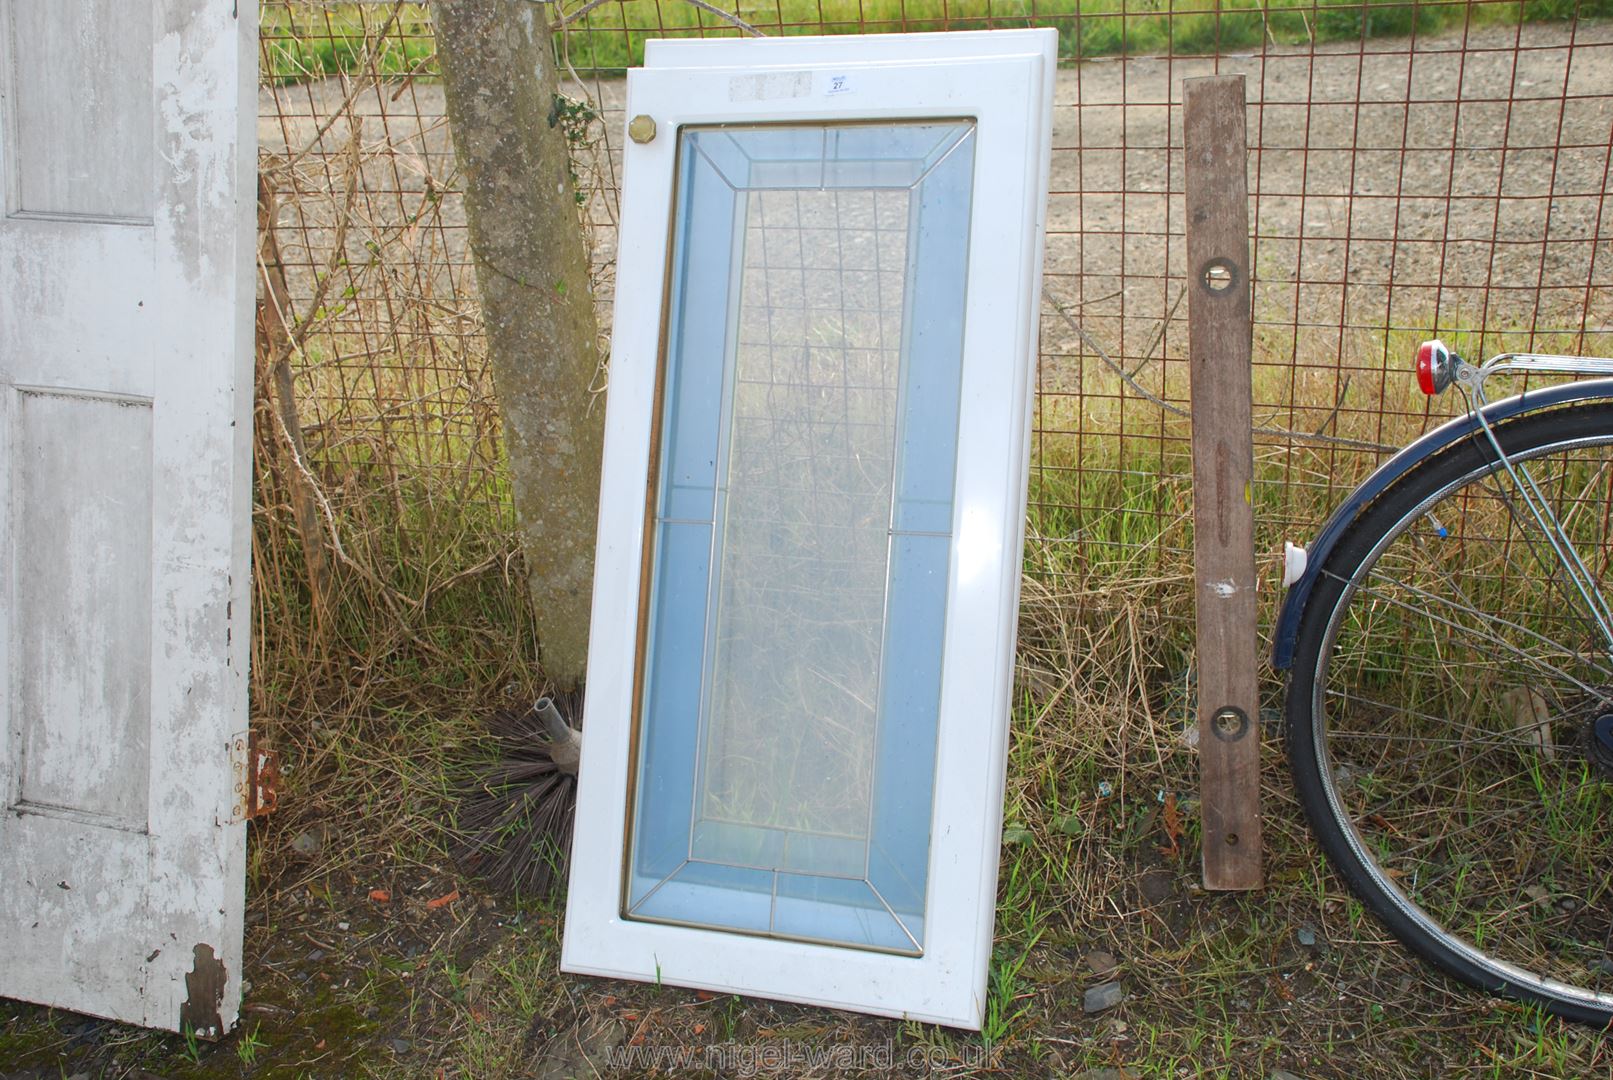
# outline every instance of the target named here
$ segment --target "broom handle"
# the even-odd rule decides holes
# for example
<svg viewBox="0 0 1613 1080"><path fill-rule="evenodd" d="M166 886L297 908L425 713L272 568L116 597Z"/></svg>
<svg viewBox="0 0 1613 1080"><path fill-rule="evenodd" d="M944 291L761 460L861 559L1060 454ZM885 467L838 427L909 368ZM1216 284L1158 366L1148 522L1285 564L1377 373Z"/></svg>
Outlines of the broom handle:
<svg viewBox="0 0 1613 1080"><path fill-rule="evenodd" d="M550 697L542 697L536 701L533 707L549 736L551 742L550 755L552 761L561 771L576 775L580 758L581 746L580 733L571 727L560 714Z"/></svg>

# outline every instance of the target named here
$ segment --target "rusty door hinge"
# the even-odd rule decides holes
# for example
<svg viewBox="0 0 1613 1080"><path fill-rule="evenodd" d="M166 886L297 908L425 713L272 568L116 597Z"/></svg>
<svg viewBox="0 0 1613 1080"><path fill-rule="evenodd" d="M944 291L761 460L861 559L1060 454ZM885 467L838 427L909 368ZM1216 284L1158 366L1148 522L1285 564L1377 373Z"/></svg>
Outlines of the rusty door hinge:
<svg viewBox="0 0 1613 1080"><path fill-rule="evenodd" d="M231 741L232 793L231 824L265 816L277 809L280 778L280 760L278 752L261 745L255 732L248 731L233 737Z"/></svg>

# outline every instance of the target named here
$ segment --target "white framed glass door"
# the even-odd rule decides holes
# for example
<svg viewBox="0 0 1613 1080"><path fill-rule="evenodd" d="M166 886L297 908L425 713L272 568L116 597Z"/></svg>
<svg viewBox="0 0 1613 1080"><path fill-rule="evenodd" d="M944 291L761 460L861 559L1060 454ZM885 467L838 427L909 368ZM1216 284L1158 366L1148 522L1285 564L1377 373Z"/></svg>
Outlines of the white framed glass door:
<svg viewBox="0 0 1613 1080"><path fill-rule="evenodd" d="M864 124L805 123L685 128L681 137L673 258L646 650L650 665L640 700L626 916L919 954L921 950L945 594L962 355L962 319L975 142L972 121L901 121Z"/></svg>
<svg viewBox="0 0 1613 1080"><path fill-rule="evenodd" d="M1045 195L1053 50L1051 31L704 44L630 76L629 109L638 137L627 154L583 764L563 968L648 979L978 1026L989 950L1024 499L1026 428Z"/></svg>

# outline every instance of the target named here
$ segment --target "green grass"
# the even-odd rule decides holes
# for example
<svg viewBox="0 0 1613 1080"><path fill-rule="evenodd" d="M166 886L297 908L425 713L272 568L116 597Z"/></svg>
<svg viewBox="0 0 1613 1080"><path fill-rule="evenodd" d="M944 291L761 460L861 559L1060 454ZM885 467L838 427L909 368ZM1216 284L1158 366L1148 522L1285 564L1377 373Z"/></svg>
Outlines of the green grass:
<svg viewBox="0 0 1613 1080"><path fill-rule="evenodd" d="M172 1077L270 1075L519 1076L609 1024L651 1046L797 1042L922 1050L956 1076L1078 1075L1086 1069L1122 1068L1135 1077L1267 1077L1275 1067L1306 1076L1608 1075L1610 1054L1598 1036L1448 985L1395 946L1326 868L1299 820L1277 745L1265 740L1267 888L1253 897L1208 895L1198 890L1197 761L1180 737L1193 712L1188 425L1131 394L1121 413L1114 374L1088 360L1079 397L1043 398L1039 415L1004 818L1015 828L1002 853L987 1031L979 1035L679 989L565 977L557 971L560 902L499 899L485 912L422 913L421 902L457 882L475 904L484 898L445 859L442 828L487 710L538 689L531 624L494 422L475 440L407 436L492 399L477 364L459 387L423 358L393 357L343 368L311 346L308 398L359 403L358 414L321 415L312 453L351 554L376 580L342 567L332 622L316 626L281 467L260 459L254 557L254 722L287 751L289 788L280 815L252 827L248 1001L281 1005L217 1048L120 1028L99 1048L73 1034L78 1018L36 1009L0 1014L0 1062L55 1068L64 1053L96 1072L112 1057ZM267 73L285 80L342 71L432 69L427 7L405 4L400 37L365 53L391 4L308 4L264 3ZM1224 4L1220 21L1183 3L1099 2L1082 10L1038 4L1043 24L1059 27L1065 57L1260 46L1259 9ZM1274 612L1273 556L1284 534L1301 541L1375 460L1373 454L1260 440L1255 488L1264 620ZM1329 433L1399 444L1426 424L1407 366L1416 334L1399 332L1344 341L1350 395ZM1345 40L1479 20L1565 17L1562 4L1450 6L1286 4L1266 20L1277 42ZM1313 429L1328 419L1339 390L1332 333L1316 355L1267 325L1256 336L1262 421ZM652 0L603 7L566 41L577 66L625 67L660 26ZM861 14L877 30L981 26L982 3L863 0ZM856 30L857 4L826 0L743 11L768 31ZM1116 953L1130 997L1115 1012L1085 1017L1086 956L1099 947ZM1151 389L1183 397L1187 365L1176 359L1138 375ZM719 32L690 5L661 0L667 31ZM1159 794L1173 792L1187 829L1171 855ZM333 832L317 859L298 857L291 839L323 823ZM339 943L340 965L310 961L311 939ZM393 888L396 907L377 913L365 898L377 883ZM993 25L1017 25L1012 5L993 3ZM1291 379L1289 356L1324 357ZM1297 945L1298 927L1314 927L1322 946ZM441 580L485 563L487 569L439 590ZM1608 14L1610 0L1590 0L1580 13ZM388 1044L401 1036L418 1049L397 1057ZM381 412L398 401L419 413Z"/></svg>
<svg viewBox="0 0 1613 1080"><path fill-rule="evenodd" d="M1265 1077L1279 1067L1298 1075L1398 1079L1431 1075L1558 1076L1606 1074L1610 1054L1598 1035L1450 986L1395 946L1332 877L1300 823L1274 741L1263 747L1268 887L1256 895L1211 895L1198 890L1197 830L1190 828L1171 855L1159 795L1175 792L1184 819L1195 820L1196 758L1178 737L1192 706L1182 686L1189 659L1184 458L1123 454L1119 440L1097 439L1080 471L1070 443L1047 446L1029 547L1004 815L1021 830L1002 853L986 1031L976 1034L661 986L574 978L558 974L559 902L483 898L444 861L440 829L481 713L504 685L537 678L523 645L531 631L519 575L471 578L398 627L368 587L351 586L327 668L302 658L312 629L296 622L300 570L272 473L260 491L259 563L258 602L276 604L254 709L293 750L290 794L280 815L254 828L248 1001L278 1005L217 1046L119 1029L115 1039L72 1046L75 1017L17 1006L2 1018L0 1056L21 1066L71 1061L69 1072L111 1059L176 1078L320 1075L518 1077L553 1055L575 1063L576 1075L608 1074L603 1047L805 1046L825 1053L849 1046L905 1062L912 1053L957 1077L1072 1075L1109 1067L1137 1077ZM455 565L468 565L508 537L502 520L478 504L456 507L426 478L390 489L376 460L339 507L390 586L404 592L421 584L404 555L444 544ZM1091 1017L1080 1010L1093 949L1114 953L1128 997L1117 1009ZM288 847L293 836L323 820L335 830L317 860L300 859ZM449 913L425 914L420 903L456 883L468 896ZM393 889L393 907L378 910L365 896L377 883ZM1058 535L1083 527L1085 561ZM404 549L384 537L402 524L417 536ZM311 962L312 941L337 946L325 961ZM1300 926L1314 928L1317 947L1295 941Z"/></svg>
<svg viewBox="0 0 1613 1080"><path fill-rule="evenodd" d="M403 3L395 21L388 22L394 5L378 3L329 3L304 0L263 0L260 10L260 37L263 73L274 81L289 82L339 73L378 72L385 76L398 76L431 69L436 49L427 3Z"/></svg>
<svg viewBox="0 0 1613 1080"><path fill-rule="evenodd" d="M1523 0L1519 3L1405 3L1398 0L1275 0L1267 3L1233 0L1083 0L1036 4L1033 19L1030 4L989 0L757 0L739 3L738 16L767 35L911 32L1052 25L1059 33L1061 58L1074 61L1114 55L1164 54L1196 55L1257 49L1264 44L1326 43L1431 32L1452 27L1471 17L1475 22L1548 21L1613 14L1613 0ZM574 66L617 71L642 63L643 41L651 37L680 35L731 36L740 32L729 23L676 0L604 5L574 26L567 47Z"/></svg>
<svg viewBox="0 0 1613 1080"><path fill-rule="evenodd" d="M1613 0L1479 0L1475 3L1387 0L1071 0L1033 5L1017 0L739 0L737 16L767 35L887 33L1041 26L1058 29L1060 58L1077 61L1107 56L1160 54L1195 55L1257 50L1266 45L1322 44L1430 33L1463 25L1597 18L1613 15ZM265 72L283 81L376 69L384 75L435 74L435 47L427 3L406 3L386 38L375 44L392 5L304 0L265 0L262 10ZM642 63L644 41L665 36L736 36L742 32L732 24L680 0L627 0L607 3L583 16L561 36L559 48L575 68L615 74Z"/></svg>

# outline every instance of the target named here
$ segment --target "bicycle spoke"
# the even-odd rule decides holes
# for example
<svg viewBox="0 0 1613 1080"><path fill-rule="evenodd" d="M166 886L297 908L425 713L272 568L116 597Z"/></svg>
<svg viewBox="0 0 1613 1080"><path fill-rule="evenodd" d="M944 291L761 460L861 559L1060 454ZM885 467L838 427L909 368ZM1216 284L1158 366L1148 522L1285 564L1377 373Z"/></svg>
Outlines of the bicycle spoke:
<svg viewBox="0 0 1613 1080"><path fill-rule="evenodd" d="M1521 661L1560 677L1587 693L1600 693L1595 688L1556 666L1545 662L1543 658L1527 651L1494 633L1475 626L1467 626L1448 618L1436 614L1427 607L1419 607L1379 589L1364 588L1358 590L1447 627L1475 634L1482 640L1507 651ZM1518 630L1569 655L1576 655L1539 632L1533 631L1502 618L1496 617L1487 621ZM1439 598L1407 584L1398 585L1415 596L1439 603L1447 603L1443 598ZM1479 612L1452 604L1447 605L1480 618ZM1613 671L1599 665L1594 665L1600 673L1613 677Z"/></svg>
<svg viewBox="0 0 1613 1080"><path fill-rule="evenodd" d="M1596 582L1591 577L1573 543L1539 489L1526 465L1509 463L1508 471L1515 483L1518 495L1529 509L1531 516L1542 531L1556 558L1555 564L1550 564L1549 577L1555 582L1566 576L1570 587L1560 589L1570 603L1576 595L1583 602L1605 645L1613 651L1613 616ZM1504 500L1516 523L1522 528L1527 528L1524 519L1516 513L1512 500Z"/></svg>
<svg viewBox="0 0 1613 1080"><path fill-rule="evenodd" d="M1613 710L1613 625L1599 577L1613 560L1604 530L1613 516L1613 406L1607 406L1605 436L1565 438L1544 422L1525 428L1537 442L1508 467L1491 468L1465 451L1426 463L1427 482L1390 493L1364 513L1358 532L1368 538L1349 560L1329 560L1320 573L1333 591L1327 632L1311 647L1315 677L1306 693L1311 719L1291 739L1291 752L1311 760L1327 799L1305 804L1313 820L1337 831L1347 862L1362 867L1380 910L1406 911L1418 929L1411 939L1447 957L1536 973L1540 987L1548 980L1602 989L1613 1016L1613 978L1587 970L1585 960L1612 960L1613 915L1606 900L1613 871L1603 823L1613 819L1613 765L1602 765L1592 722Z"/></svg>

